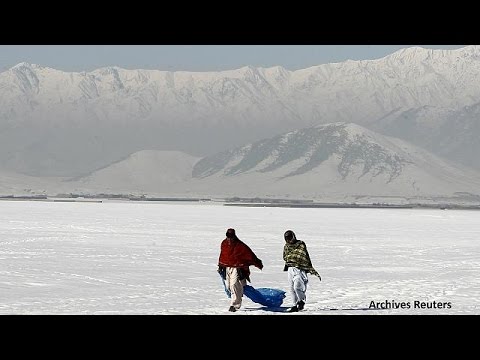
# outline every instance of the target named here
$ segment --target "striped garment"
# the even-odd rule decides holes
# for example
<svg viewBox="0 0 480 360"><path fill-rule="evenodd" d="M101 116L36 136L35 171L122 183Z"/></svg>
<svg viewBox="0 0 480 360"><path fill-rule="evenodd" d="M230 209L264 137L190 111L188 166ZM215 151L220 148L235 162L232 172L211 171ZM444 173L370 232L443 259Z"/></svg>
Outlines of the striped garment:
<svg viewBox="0 0 480 360"><path fill-rule="evenodd" d="M284 245L283 258L286 263L286 266L295 267L320 278L321 281L321 277L317 271L313 267L311 261L305 242L298 240L292 244L287 243Z"/></svg>

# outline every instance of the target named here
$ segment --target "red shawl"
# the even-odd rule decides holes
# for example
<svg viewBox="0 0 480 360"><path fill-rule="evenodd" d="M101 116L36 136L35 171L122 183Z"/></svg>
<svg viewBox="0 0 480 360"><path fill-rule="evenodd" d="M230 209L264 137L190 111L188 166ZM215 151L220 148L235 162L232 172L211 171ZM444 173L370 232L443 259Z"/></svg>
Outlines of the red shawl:
<svg viewBox="0 0 480 360"><path fill-rule="evenodd" d="M226 267L237 267L244 268L253 265L261 269L264 267L261 261L245 243L238 239L229 239L227 238L222 241L221 246L221 250L218 265Z"/></svg>

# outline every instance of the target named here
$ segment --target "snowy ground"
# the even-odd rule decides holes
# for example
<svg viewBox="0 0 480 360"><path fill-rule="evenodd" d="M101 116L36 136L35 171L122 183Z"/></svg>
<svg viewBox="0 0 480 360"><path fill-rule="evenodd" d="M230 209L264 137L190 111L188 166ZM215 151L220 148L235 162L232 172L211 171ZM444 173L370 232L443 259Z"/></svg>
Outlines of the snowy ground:
<svg viewBox="0 0 480 360"><path fill-rule="evenodd" d="M92 203L64 203L25 201L0 201L0 314L200 314L301 316L313 314L480 314L480 211L385 209L306 209L225 207L220 204L202 203L138 203L116 202ZM311 276L307 296L306 311L294 315L268 311L245 297L241 311L228 313L229 302L216 271L220 243L228 227L234 227L240 239L246 242L264 262L263 272L252 267L252 286L287 289L287 276L283 269L283 231L293 229L299 238L306 242L314 265L322 276L322 282ZM408 303L410 308L381 310L369 309L371 302L386 302ZM415 301L450 303L451 308L422 309L414 307ZM288 294L283 305L291 305Z"/></svg>

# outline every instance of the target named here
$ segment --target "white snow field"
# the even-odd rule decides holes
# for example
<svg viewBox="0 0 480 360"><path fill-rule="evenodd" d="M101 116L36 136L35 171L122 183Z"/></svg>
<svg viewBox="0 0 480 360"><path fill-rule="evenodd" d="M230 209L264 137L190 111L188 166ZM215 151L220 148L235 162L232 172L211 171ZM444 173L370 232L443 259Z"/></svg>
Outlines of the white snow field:
<svg viewBox="0 0 480 360"><path fill-rule="evenodd" d="M0 201L0 314L108 314L259 315L298 316L313 314L380 314L480 314L480 212L461 210L380 209L314 209L224 206L220 203L146 203L106 201L102 203L23 201ZM305 311L292 314L271 311L245 297L241 309L235 313L228 313L229 301L216 271L220 245L229 226L235 228L240 239L247 243L264 263L263 272L251 266L252 286L277 288L287 290L287 276L283 269L283 234L286 229L294 230L298 238L306 242L314 266L322 276L322 282L310 275ZM383 304L388 309L373 309L372 302ZM283 306L292 306L288 290Z"/></svg>

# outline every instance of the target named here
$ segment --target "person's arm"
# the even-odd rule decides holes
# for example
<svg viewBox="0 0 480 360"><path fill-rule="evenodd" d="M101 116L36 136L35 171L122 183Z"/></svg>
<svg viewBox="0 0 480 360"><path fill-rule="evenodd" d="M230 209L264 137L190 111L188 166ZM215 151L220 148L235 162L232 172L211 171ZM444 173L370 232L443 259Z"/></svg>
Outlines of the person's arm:
<svg viewBox="0 0 480 360"><path fill-rule="evenodd" d="M263 263L261 259L260 260L249 246L245 244L246 248L250 253L251 260L253 260L253 265L261 270L263 269Z"/></svg>
<svg viewBox="0 0 480 360"><path fill-rule="evenodd" d="M262 260L257 258L257 265L254 265L261 270L263 269L263 264Z"/></svg>
<svg viewBox="0 0 480 360"><path fill-rule="evenodd" d="M218 266L218 267L217 271L224 280L226 280L226 267L219 265Z"/></svg>

